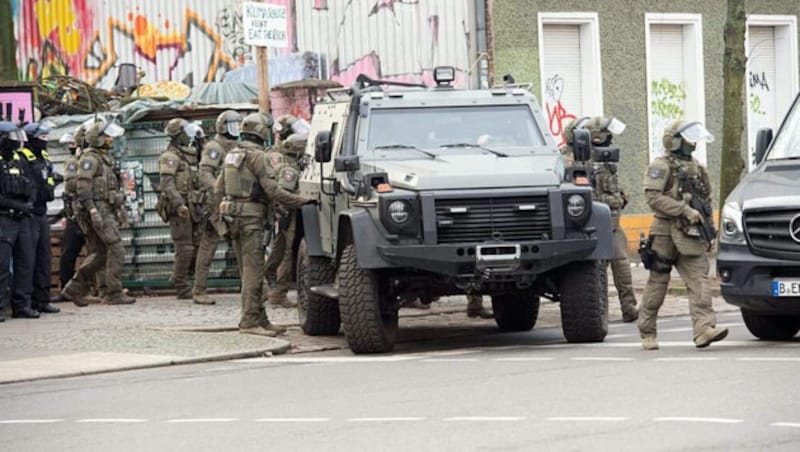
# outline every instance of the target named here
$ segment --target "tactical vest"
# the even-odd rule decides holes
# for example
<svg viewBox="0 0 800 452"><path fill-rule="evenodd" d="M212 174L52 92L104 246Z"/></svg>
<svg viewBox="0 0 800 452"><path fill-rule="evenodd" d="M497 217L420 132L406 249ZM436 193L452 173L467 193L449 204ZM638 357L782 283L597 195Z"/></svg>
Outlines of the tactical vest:
<svg viewBox="0 0 800 452"><path fill-rule="evenodd" d="M0 193L5 197L11 198L25 202L31 200L34 192L33 183L25 174L25 169L21 160L19 153L15 151L10 161L5 159L0 154Z"/></svg>
<svg viewBox="0 0 800 452"><path fill-rule="evenodd" d="M689 194L705 199L710 195L710 188L703 176L703 171L694 160L684 160L671 156L666 157L670 167L670 180L667 185L672 185L670 188L670 195L675 199L680 200L684 200L684 195ZM700 189L695 192L689 187L695 187Z"/></svg>
<svg viewBox="0 0 800 452"><path fill-rule="evenodd" d="M20 151L27 159L33 175L36 179L36 203L40 205L55 200L55 181L53 176L52 165L47 151L42 149L40 158L31 150L23 147Z"/></svg>
<svg viewBox="0 0 800 452"><path fill-rule="evenodd" d="M175 176L176 189L184 196L189 198L192 193L199 189L199 177L196 158L192 158L187 155L188 154L177 149L172 149L173 153L178 154L178 167Z"/></svg>
<svg viewBox="0 0 800 452"><path fill-rule="evenodd" d="M117 196L120 186L118 178L114 171L114 159L106 152L102 152L94 148L88 148L84 152L79 162L79 172L86 167L87 157L94 157L98 162L98 167L95 172L92 181L92 198L96 201L103 201L115 206L122 200Z"/></svg>
<svg viewBox="0 0 800 452"><path fill-rule="evenodd" d="M255 202L265 202L264 196L258 197L260 186L256 177L250 168L245 163L249 152L255 152L245 148L237 147L230 151L226 156L223 168L225 187L225 195L238 200L247 200Z"/></svg>

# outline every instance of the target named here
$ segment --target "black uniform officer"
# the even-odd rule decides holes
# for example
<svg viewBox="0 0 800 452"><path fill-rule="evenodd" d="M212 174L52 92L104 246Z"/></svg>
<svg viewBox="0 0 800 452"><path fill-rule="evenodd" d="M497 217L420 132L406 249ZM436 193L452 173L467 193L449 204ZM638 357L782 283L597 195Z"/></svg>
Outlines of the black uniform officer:
<svg viewBox="0 0 800 452"><path fill-rule="evenodd" d="M4 320L3 307L9 291L11 271L11 262L13 257L14 288L11 301L14 318L38 318L40 313L31 307L32 282L30 276L33 270L33 257L27 249L31 241L30 220L33 208L34 194L33 183L27 176L29 169L25 160L18 151L24 139L24 132L13 123L4 121L0 123L0 320Z"/></svg>
<svg viewBox="0 0 800 452"><path fill-rule="evenodd" d="M45 123L34 122L25 126L24 130L28 140L26 145L20 150L29 163L31 177L36 191L33 212L30 222L31 232L30 255L34 257L32 307L42 313L59 313L60 309L50 304L51 262L50 225L47 214L47 203L55 199L55 187L57 182L64 179L56 174L47 151L47 137L51 128Z"/></svg>

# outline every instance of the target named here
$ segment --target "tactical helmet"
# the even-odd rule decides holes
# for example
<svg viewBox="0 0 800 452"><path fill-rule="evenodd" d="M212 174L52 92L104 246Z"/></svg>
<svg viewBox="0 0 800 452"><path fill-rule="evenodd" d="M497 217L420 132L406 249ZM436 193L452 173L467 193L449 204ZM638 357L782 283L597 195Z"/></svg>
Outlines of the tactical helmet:
<svg viewBox="0 0 800 452"><path fill-rule="evenodd" d="M683 142L685 141L693 145L695 145L700 142L710 143L714 141L714 137L700 122L692 121L677 120L668 125L664 130L662 142L664 147L668 152L672 152L680 150Z"/></svg>
<svg viewBox="0 0 800 452"><path fill-rule="evenodd" d="M574 135L573 130L586 127L591 119L590 117L586 116L581 118L570 120L566 125L563 130L564 138L568 145L572 145L574 142Z"/></svg>
<svg viewBox="0 0 800 452"><path fill-rule="evenodd" d="M85 133L85 141L89 146L97 148L102 148L106 147L106 137L115 138L122 136L124 133L124 129L120 126L112 122L99 121L92 124L88 127Z"/></svg>
<svg viewBox="0 0 800 452"><path fill-rule="evenodd" d="M590 122L589 127L591 134L592 143L596 145L601 144L609 144L613 136L622 134L626 128L626 124L614 117L595 116Z"/></svg>
<svg viewBox="0 0 800 452"><path fill-rule="evenodd" d="M26 141L25 131L17 126L15 123L8 121L0 121L0 142L7 140L12 142L16 142L16 147L18 147L22 142Z"/></svg>
<svg viewBox="0 0 800 452"><path fill-rule="evenodd" d="M170 137L175 137L184 131L185 127L189 122L182 118L174 118L167 122L164 130L165 134Z"/></svg>
<svg viewBox="0 0 800 452"><path fill-rule="evenodd" d="M82 125L77 127L73 134L74 141L76 145L80 148L85 147L85 142L86 126Z"/></svg>
<svg viewBox="0 0 800 452"><path fill-rule="evenodd" d="M216 133L235 137L239 137L240 133L240 124L242 120L242 115L236 111L232 110L227 110L218 115L216 120L215 129Z"/></svg>
<svg viewBox="0 0 800 452"><path fill-rule="evenodd" d="M24 126L24 130L26 135L29 139L37 139L47 141L47 138L52 128L50 123L44 122L34 122L28 124Z"/></svg>
<svg viewBox="0 0 800 452"><path fill-rule="evenodd" d="M251 113L244 118L241 125L241 133L245 134L253 135L265 142L270 136L270 127L267 119L262 113Z"/></svg>
<svg viewBox="0 0 800 452"><path fill-rule="evenodd" d="M282 151L286 154L292 156L297 156L303 153L305 149L308 138L309 136L297 133L294 133L284 140L281 147Z"/></svg>
<svg viewBox="0 0 800 452"><path fill-rule="evenodd" d="M286 140L292 134L302 134L307 135L310 130L310 125L303 119L301 119L289 114L279 116L273 127L273 130L278 136L280 140Z"/></svg>

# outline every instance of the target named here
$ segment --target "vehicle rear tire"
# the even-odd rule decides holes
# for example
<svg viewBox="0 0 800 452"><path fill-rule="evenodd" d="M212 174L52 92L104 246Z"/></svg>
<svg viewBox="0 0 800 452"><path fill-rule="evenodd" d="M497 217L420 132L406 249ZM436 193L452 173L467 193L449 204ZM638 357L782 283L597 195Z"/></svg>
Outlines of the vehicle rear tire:
<svg viewBox="0 0 800 452"><path fill-rule="evenodd" d="M305 334L312 336L337 335L340 327L340 316L338 301L310 292L311 287L327 284L332 284L335 280L337 270L329 258L309 256L306 242L304 238L300 243L297 256L297 279L298 317L301 328Z"/></svg>
<svg viewBox="0 0 800 452"><path fill-rule="evenodd" d="M492 295L492 305L495 321L500 330L506 332L514 332L529 331L534 327L538 317L539 307L539 297L526 292L513 292L500 295Z"/></svg>
<svg viewBox="0 0 800 452"><path fill-rule="evenodd" d="M385 283L378 272L362 269L358 266L355 246L351 243L343 250L338 270L339 292L339 305L342 323L349 347L355 354L390 352L394 346L398 325L398 309L387 304Z"/></svg>
<svg viewBox="0 0 800 452"><path fill-rule="evenodd" d="M599 261L583 261L570 264L560 271L558 285L560 296L560 305L563 333L568 342L573 343L596 342L602 342L607 334L608 330L608 308L607 275L605 268Z"/></svg>
<svg viewBox="0 0 800 452"><path fill-rule="evenodd" d="M761 314L754 311L742 308L741 311L744 322L748 330L755 336L763 340L774 340L779 341L790 340L794 338L800 330L800 316L777 316Z"/></svg>

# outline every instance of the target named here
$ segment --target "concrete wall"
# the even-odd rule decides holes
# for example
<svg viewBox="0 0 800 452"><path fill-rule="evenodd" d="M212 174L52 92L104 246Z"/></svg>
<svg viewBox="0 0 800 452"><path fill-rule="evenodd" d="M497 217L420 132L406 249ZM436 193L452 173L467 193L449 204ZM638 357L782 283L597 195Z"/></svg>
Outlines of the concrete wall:
<svg viewBox="0 0 800 452"><path fill-rule="evenodd" d="M518 81L530 81L534 83L534 94L541 95L541 81L539 65L538 13L585 11L598 13L602 66L603 101L606 114L619 117L628 124L627 131L616 140L622 151L621 181L632 200L626 214L648 214L641 188L642 176L648 162L648 120L645 30L645 13L685 13L702 14L706 125L718 139L707 148L707 162L716 191L718 186L722 129L723 88L722 84L724 39L723 34L727 3L722 0L691 1L687 0L656 1L616 0L490 0L494 74L498 78L506 73L512 73ZM763 14L800 15L800 3L796 0L747 0L747 14Z"/></svg>

